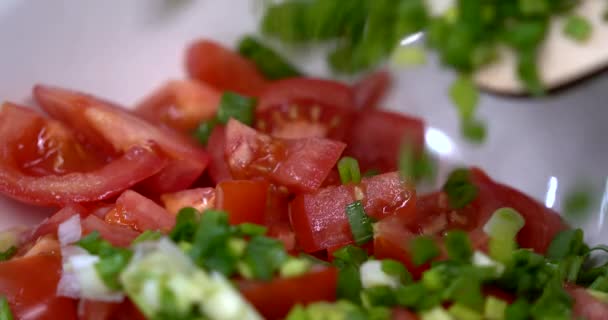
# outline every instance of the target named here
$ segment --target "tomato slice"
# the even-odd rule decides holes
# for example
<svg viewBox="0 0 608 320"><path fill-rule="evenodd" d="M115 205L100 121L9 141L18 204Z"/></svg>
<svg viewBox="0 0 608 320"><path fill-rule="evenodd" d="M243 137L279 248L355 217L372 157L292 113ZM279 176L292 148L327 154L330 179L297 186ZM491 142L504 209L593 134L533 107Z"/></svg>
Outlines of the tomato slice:
<svg viewBox="0 0 608 320"><path fill-rule="evenodd" d="M306 305L318 301L334 301L336 297L337 271L335 268L321 268L309 272L301 276L290 278L276 278L269 282L247 280L239 281L239 287L241 292L247 300L251 302L266 319L283 319L292 307L298 304Z"/></svg>
<svg viewBox="0 0 608 320"><path fill-rule="evenodd" d="M415 214L415 190L413 186L403 183L396 172L385 174L363 179L359 185L344 185L327 187L312 193L297 195L290 205L290 217L297 241L303 250L307 252L312 252L353 243L353 239L346 213L346 206L358 199L362 201L366 213L375 219L379 220L392 215L407 217Z"/></svg>
<svg viewBox="0 0 608 320"><path fill-rule="evenodd" d="M214 188L197 188L195 189L189 189L167 194L163 194L161 198L166 210L172 214L176 215L179 211L181 209L185 207L191 207L196 209L200 212L215 207L216 199L216 193Z"/></svg>
<svg viewBox="0 0 608 320"><path fill-rule="evenodd" d="M353 122L349 137L347 140L348 147L344 154L352 156L358 160L362 170L376 169L382 172L388 172L398 170L397 162L399 155L400 149L404 143L410 144L414 151L421 152L424 147L424 123L419 119L405 116L400 114L377 110L366 110L366 111L358 113Z"/></svg>
<svg viewBox="0 0 608 320"><path fill-rule="evenodd" d="M190 45L186 53L186 70L190 78L198 80L208 84L221 91L233 91L250 96L258 96L263 91L267 81L257 68L253 62L226 48L215 42L206 40L199 40Z"/></svg>
<svg viewBox="0 0 608 320"><path fill-rule="evenodd" d="M134 145L141 145L151 140L155 142L168 157L171 161L161 172L146 180L144 186L148 191L159 194L181 190L190 186L201 174L207 166L209 158L206 152L181 135L172 131L157 127L139 118L116 106L91 96L59 88L37 85L34 89L35 98L46 112L73 128L89 142L110 152L119 153L124 152Z"/></svg>
<svg viewBox="0 0 608 320"><path fill-rule="evenodd" d="M608 304L601 301L595 298L584 288L576 286L568 286L566 289L574 300L573 311L573 316L576 318L580 318L590 320L601 320L605 319L608 312Z"/></svg>
<svg viewBox="0 0 608 320"><path fill-rule="evenodd" d="M112 224L108 223L94 215L90 215L81 221L83 235L87 235L95 231L99 232L101 237L115 246L125 247L129 246L132 242L140 233L128 226L117 224Z"/></svg>
<svg viewBox="0 0 608 320"><path fill-rule="evenodd" d="M392 85L391 73L385 70L380 70L369 74L354 84L353 88L355 105L357 109L364 110L368 110L377 108Z"/></svg>
<svg viewBox="0 0 608 320"><path fill-rule="evenodd" d="M126 190L116 201L115 208L106 214L104 220L111 224L126 225L137 231L142 232L148 230L156 230L166 232L173 228L175 221L175 216L171 214L151 200L131 190Z"/></svg>
<svg viewBox="0 0 608 320"><path fill-rule="evenodd" d="M345 147L343 143L326 139L317 138L297 139L285 139L273 138L257 131L231 118L226 129L226 147L225 152L228 160L228 164L233 176L238 179L249 179L259 177L263 178L296 191L313 191L320 186L336 163Z"/></svg>
<svg viewBox="0 0 608 320"><path fill-rule="evenodd" d="M78 319L77 314L76 302L72 299L56 297L57 284L60 278L62 267L60 256L53 256L39 255L29 257L13 259L5 262L0 262L0 295L7 298L15 319L26 320Z"/></svg>
<svg viewBox="0 0 608 320"><path fill-rule="evenodd" d="M213 130L208 140L207 149L211 156L211 161L209 165L209 175L215 184L227 180L231 180L232 176L227 164L225 156L225 147L226 143L225 128L224 126L216 126Z"/></svg>
<svg viewBox="0 0 608 320"><path fill-rule="evenodd" d="M219 183L216 187L217 200L216 204L217 208L229 212L229 222L234 225L247 222L251 223L260 224L264 223L267 195L269 191L269 184L265 181L243 180L235 180L231 181L226 181Z"/></svg>
<svg viewBox="0 0 608 320"><path fill-rule="evenodd" d="M187 80L171 80L153 93L136 106L134 113L140 117L147 120L152 123L164 125L177 130L183 133L189 134L198 126L201 121L208 120L214 117L217 111L220 99L220 92L215 89L197 81Z"/></svg>

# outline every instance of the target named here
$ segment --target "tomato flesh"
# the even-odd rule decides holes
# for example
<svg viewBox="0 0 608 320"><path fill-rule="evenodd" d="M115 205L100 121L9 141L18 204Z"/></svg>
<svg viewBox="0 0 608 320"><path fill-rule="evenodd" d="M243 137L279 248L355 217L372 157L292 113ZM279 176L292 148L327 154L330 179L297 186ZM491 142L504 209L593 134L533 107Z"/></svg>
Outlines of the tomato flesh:
<svg viewBox="0 0 608 320"><path fill-rule="evenodd" d="M353 86L354 96L354 101L357 109L364 110L368 110L377 108L389 89L390 89L392 79L390 73L385 70L381 70L369 74L360 80Z"/></svg>
<svg viewBox="0 0 608 320"><path fill-rule="evenodd" d="M115 208L106 214L104 220L110 224L123 225L131 227L134 231L142 232L148 230L154 230L166 232L173 228L175 221L175 216L166 211L164 208L158 205L151 200L131 190L127 190L117 199Z"/></svg>
<svg viewBox="0 0 608 320"><path fill-rule="evenodd" d="M346 206L358 199L362 202L366 214L375 219L379 220L392 215L408 217L415 214L415 192L413 186L403 183L396 172L385 174L363 179L359 185L346 185L327 187L312 193L297 195L290 205L290 217L298 243L305 252L312 252L349 244L354 241L346 213Z"/></svg>
<svg viewBox="0 0 608 320"><path fill-rule="evenodd" d="M211 161L209 165L209 175L215 184L227 180L231 180L232 176L225 157L225 147L226 143L225 128L224 126L216 126L213 130L209 138L207 145L207 149L211 157Z"/></svg>
<svg viewBox="0 0 608 320"><path fill-rule="evenodd" d="M234 178L240 179L263 178L296 191L313 191L320 186L336 163L345 147L343 143L326 139L313 138L292 140L275 138L262 134L251 128L231 118L226 129L226 147L225 151L228 161L228 165Z"/></svg>
<svg viewBox="0 0 608 320"><path fill-rule="evenodd" d="M242 180L236 180L232 181L225 181L218 184L216 188L217 200L216 205L218 209L225 210L229 215L229 222L234 225L249 222L247 223L263 224L266 207L266 201L269 188L268 182L264 181Z"/></svg>
<svg viewBox="0 0 608 320"><path fill-rule="evenodd" d="M147 120L152 123L163 125L189 135L201 122L213 118L216 114L220 99L220 92L215 89L197 81L185 80L174 80L169 82L146 98L139 104L135 108L134 113L140 117Z"/></svg>
<svg viewBox="0 0 608 320"><path fill-rule="evenodd" d="M83 235L87 235L95 231L99 232L100 236L104 239L108 241L113 245L123 247L129 246L132 242L140 233L132 229L131 227L120 224L112 224L108 223L94 215L90 215L83 220L81 222L82 231Z"/></svg>
<svg viewBox="0 0 608 320"><path fill-rule="evenodd" d="M190 189L162 195L161 199L167 211L176 216L180 209L187 207L191 207L196 209L200 212L203 212L204 210L214 208L216 201L216 193L214 188L197 188L195 189Z"/></svg>
<svg viewBox="0 0 608 320"><path fill-rule="evenodd" d="M301 276L290 278L276 278L269 282L244 280L239 283L239 288L244 297L255 306L258 311L267 319L281 319L288 313L291 308L297 304L304 305L318 301L334 301L336 297L337 271L335 268L320 268L322 269L313 270Z"/></svg>

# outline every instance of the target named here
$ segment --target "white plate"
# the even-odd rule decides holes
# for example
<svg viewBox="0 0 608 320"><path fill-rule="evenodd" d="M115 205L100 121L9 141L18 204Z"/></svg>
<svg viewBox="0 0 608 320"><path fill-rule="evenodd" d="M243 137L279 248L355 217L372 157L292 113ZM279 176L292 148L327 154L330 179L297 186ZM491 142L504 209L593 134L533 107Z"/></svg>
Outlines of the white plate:
<svg viewBox="0 0 608 320"><path fill-rule="evenodd" d="M27 103L33 83L46 83L69 87L106 97L129 106L167 79L182 76L183 51L188 42L199 37L213 38L227 45L233 45L241 34L255 30L256 22L252 3L244 0L164 0L96 1L92 0L34 1L2 0L0 6L0 99ZM608 169L608 152L606 128L608 117L608 78L605 74L559 95L535 100L527 100L488 96L482 96L480 116L488 121L489 137L482 147L471 146L459 138L457 117L447 95L447 89L454 76L434 63L423 67L399 71L394 92L386 102L387 108L423 117L431 128L427 135L427 141L441 153L446 161L463 162L485 168L494 178L519 188L549 206L559 210L564 193L580 182L592 184L598 196L594 215L585 225L589 240L608 242L608 234L601 236L608 204L603 206L604 212L600 214L600 201L604 191ZM0 228L38 221L49 211L18 204L5 198L0 198ZM322 58L308 57L303 65L311 74L322 75L326 72Z"/></svg>

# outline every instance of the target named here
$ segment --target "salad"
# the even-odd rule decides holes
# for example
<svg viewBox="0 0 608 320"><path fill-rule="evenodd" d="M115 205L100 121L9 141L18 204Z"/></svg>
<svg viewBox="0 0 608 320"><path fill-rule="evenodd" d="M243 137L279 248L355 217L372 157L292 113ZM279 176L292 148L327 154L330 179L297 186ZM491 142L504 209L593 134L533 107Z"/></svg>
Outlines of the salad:
<svg viewBox="0 0 608 320"><path fill-rule="evenodd" d="M303 76L287 63L258 64L267 51L250 43L240 46L246 57L205 39L193 43L186 52L187 80L171 80L132 109L84 93L46 85L34 85L33 97L45 114L8 101L0 108L0 194L25 203L57 208L56 212L36 226L6 230L0 234L0 319L417 319L426 320L605 319L608 312L608 265L595 263L595 253L607 251L605 246L590 247L584 243L582 230L570 228L555 212L517 190L493 180L480 167L454 169L440 190L426 194L417 193L416 183L433 171L424 149L424 123L419 119L376 109L390 84L390 74L383 71L372 72L353 85ZM273 77L265 76L268 66L278 66Z"/></svg>

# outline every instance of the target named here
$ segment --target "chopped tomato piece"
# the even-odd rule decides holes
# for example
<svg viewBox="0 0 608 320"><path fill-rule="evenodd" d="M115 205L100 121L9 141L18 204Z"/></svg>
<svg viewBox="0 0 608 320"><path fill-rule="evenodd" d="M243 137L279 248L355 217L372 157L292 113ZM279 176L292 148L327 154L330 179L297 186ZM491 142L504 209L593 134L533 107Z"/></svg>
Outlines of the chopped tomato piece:
<svg viewBox="0 0 608 320"><path fill-rule="evenodd" d="M401 181L397 173L389 173L363 179L359 185L344 185L327 187L312 193L297 195L290 205L290 216L297 240L302 249L307 252L312 252L348 244L354 241L346 213L346 206L357 200L361 200L367 215L378 220L394 215L405 217L415 215L415 190L412 186Z"/></svg>
<svg viewBox="0 0 608 320"><path fill-rule="evenodd" d="M239 282L239 287L241 292L247 300L249 300L266 319L282 319L288 313L291 308L297 304L306 305L318 301L334 301L336 297L337 269L333 268L320 268L322 269L313 270L301 276L290 278L276 278L269 282L246 280Z"/></svg>
<svg viewBox="0 0 608 320"><path fill-rule="evenodd" d="M235 180L231 181L225 181L218 184L216 188L217 199L216 204L217 208L229 212L229 222L234 225L249 222L247 223L263 224L266 207L266 201L269 188L269 184L265 181L243 180Z"/></svg>
<svg viewBox="0 0 608 320"><path fill-rule="evenodd" d="M175 221L175 216L171 214L151 200L131 190L127 190L117 199L115 208L105 215L105 221L111 224L124 225L128 226L137 231L142 232L148 230L157 230L166 232L173 228Z"/></svg>
<svg viewBox="0 0 608 320"><path fill-rule="evenodd" d="M257 177L264 178L295 191L313 191L320 186L336 163L345 147L343 143L326 139L314 138L292 140L275 138L261 133L231 118L226 129L226 153L229 167L234 177L238 179L249 179Z"/></svg>
<svg viewBox="0 0 608 320"><path fill-rule="evenodd" d="M305 78L290 78L274 82L267 87L260 99L258 109L264 111L277 106L295 104L299 103L310 106L317 105L330 106L344 108L351 108L354 106L353 93L350 87L335 81L321 79Z"/></svg>
<svg viewBox="0 0 608 320"><path fill-rule="evenodd" d="M157 127L139 118L116 106L89 95L58 88L38 85L34 88L34 96L45 111L55 118L73 128L90 143L105 149L110 153L124 153L135 145L141 145L153 140L170 160L169 164L158 174L145 181L145 186L152 193L163 193L176 191L189 187L201 174L207 166L209 158L206 152L191 141L179 134L170 130Z"/></svg>
<svg viewBox="0 0 608 320"><path fill-rule="evenodd" d="M354 101L357 109L367 110L378 108L381 101L385 96L387 92L390 88L392 79L389 71L381 70L369 74L354 84L353 88L354 94Z"/></svg>
<svg viewBox="0 0 608 320"><path fill-rule="evenodd" d="M403 144L409 144L415 152L419 152L423 150L424 144L424 123L419 119L405 116L400 114L377 110L367 110L356 115L347 141L348 147L345 153L357 159L363 172L372 169L380 170L382 172L388 172L398 170L397 162L400 150Z"/></svg>
<svg viewBox="0 0 608 320"><path fill-rule="evenodd" d="M406 309L402 308L394 308L392 311L391 319L394 320L419 320L418 316L414 313Z"/></svg>
<svg viewBox="0 0 608 320"><path fill-rule="evenodd" d="M599 300L594 297L584 288L576 286L568 286L566 289L570 294L574 300L573 311L573 315L576 319L576 317L589 320L601 320L605 319L608 314L608 304Z"/></svg>
<svg viewBox="0 0 608 320"><path fill-rule="evenodd" d="M95 231L99 232L100 236L114 245L124 247L129 246L132 242L140 233L127 226L116 224L110 224L94 215L89 215L88 217L81 221L83 235L87 235Z"/></svg>
<svg viewBox="0 0 608 320"><path fill-rule="evenodd" d="M198 188L194 189L190 189L162 195L161 198L166 210L175 216L179 211L179 210L185 207L191 207L196 209L201 212L207 209L214 208L216 203L216 191L212 188Z"/></svg>
<svg viewBox="0 0 608 320"><path fill-rule="evenodd" d="M428 264L420 266L416 266L411 259L409 245L410 241L416 237L416 234L407 229L402 223L400 217L389 217L377 223L374 230L374 256L380 259L393 259L402 262L416 279L420 276L424 270L428 268Z"/></svg>
<svg viewBox="0 0 608 320"><path fill-rule="evenodd" d="M258 96L265 88L267 81L257 68L253 62L226 48L215 42L206 40L199 40L188 47L186 54L186 69L189 77L201 81L210 85L221 91L233 91L250 96Z"/></svg>
<svg viewBox="0 0 608 320"><path fill-rule="evenodd" d="M189 80L172 80L156 91L136 106L134 113L142 118L147 120L152 123L164 125L170 128L175 129L183 133L189 134L198 126L201 121L208 120L214 117L217 111L220 99L220 92L200 82Z"/></svg>
<svg viewBox="0 0 608 320"><path fill-rule="evenodd" d="M26 242L30 240L35 240L42 236L49 234L56 235L59 225L68 219L75 215L79 215L82 219L88 214L87 210L83 206L76 204L72 204L66 206L54 214L50 217L43 220L33 231Z"/></svg>
<svg viewBox="0 0 608 320"><path fill-rule="evenodd" d="M91 300L81 300L79 303L79 320L111 320L114 313L116 313L120 307L120 303L115 303L99 301Z"/></svg>
<svg viewBox="0 0 608 320"><path fill-rule="evenodd" d="M207 145L207 149L211 156L211 161L209 165L209 175L215 184L227 180L231 180L232 176L227 164L225 156L225 149L226 139L224 126L216 126L213 130L209 138Z"/></svg>
<svg viewBox="0 0 608 320"><path fill-rule="evenodd" d="M78 319L77 314L76 302L72 299L57 297L56 292L57 284L60 278L62 266L60 256L39 255L23 258L18 258L4 262L0 262L0 295L7 298L11 309L16 319L25 320L31 320Z"/></svg>

